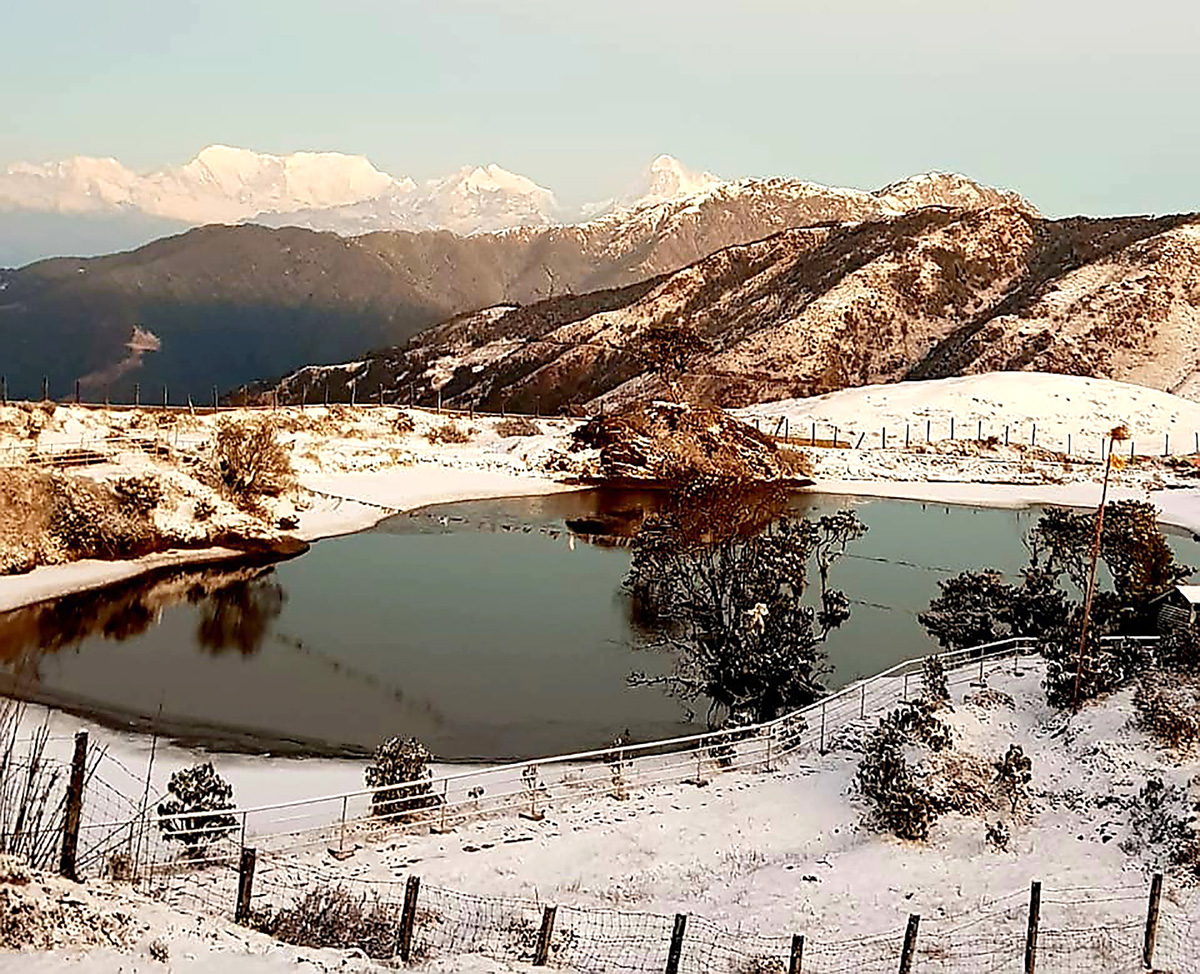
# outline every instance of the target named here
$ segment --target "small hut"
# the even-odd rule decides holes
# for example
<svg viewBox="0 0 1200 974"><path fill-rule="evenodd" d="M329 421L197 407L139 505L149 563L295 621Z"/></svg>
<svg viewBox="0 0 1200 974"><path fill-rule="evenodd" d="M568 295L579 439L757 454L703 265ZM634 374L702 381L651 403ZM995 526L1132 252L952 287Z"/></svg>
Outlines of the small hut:
<svg viewBox="0 0 1200 974"><path fill-rule="evenodd" d="M1160 633L1165 633L1173 629L1191 626L1196 623L1198 608L1200 608L1200 585L1178 585L1157 599L1159 605L1157 619L1157 627Z"/></svg>

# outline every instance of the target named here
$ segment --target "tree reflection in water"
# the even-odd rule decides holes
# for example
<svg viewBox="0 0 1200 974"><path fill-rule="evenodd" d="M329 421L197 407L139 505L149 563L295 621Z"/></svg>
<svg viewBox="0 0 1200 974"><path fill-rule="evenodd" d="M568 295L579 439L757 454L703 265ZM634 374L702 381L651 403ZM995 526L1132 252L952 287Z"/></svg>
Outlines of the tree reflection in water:
<svg viewBox="0 0 1200 974"><path fill-rule="evenodd" d="M249 580L242 580L216 590L201 594L201 615L197 630L197 642L215 655L235 648L246 657L260 650L274 620L280 615L287 598L282 586L271 577L265 575Z"/></svg>

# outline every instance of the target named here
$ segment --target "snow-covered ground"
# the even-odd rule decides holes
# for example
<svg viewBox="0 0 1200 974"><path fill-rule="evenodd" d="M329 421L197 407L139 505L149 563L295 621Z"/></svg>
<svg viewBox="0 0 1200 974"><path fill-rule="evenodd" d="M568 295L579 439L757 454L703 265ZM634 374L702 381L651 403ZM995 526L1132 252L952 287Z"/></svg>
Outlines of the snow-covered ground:
<svg viewBox="0 0 1200 974"><path fill-rule="evenodd" d="M541 823L507 818L462 826L450 834L406 836L388 845L361 849L340 867L348 877L398 879L413 870L428 884L480 894L521 895L548 902L662 913L695 912L725 926L772 936L803 932L820 942L895 929L911 911L948 926L983 916L1006 931L1020 928L1029 880L1042 878L1048 891L1043 923L1056 928L1136 921L1142 909L1147 862L1121 851L1129 830L1128 800L1150 773L1184 785L1200 770L1196 756L1163 754L1130 723L1130 694L1122 693L1070 720L1046 710L1036 668L1018 677L998 669L989 681L1014 696L1015 708L958 705L950 716L959 750L990 761L1015 741L1033 758L1036 799L1031 818L1013 823L1014 846L1003 854L987 848L981 819L949 815L936 826L929 845L905 843L864 830L850 787L856 756L851 750L799 755L773 774L730 773L701 788L678 786L637 793L627 802L596 798L552 810ZM554 478L572 470L564 447L570 421L542 421L542 436L500 438L488 419L458 420L476 430L466 445L431 444L423 436L395 434L396 410L344 414L335 430L298 427L289 439L301 481L318 494L300 522L308 538L358 529L396 510L445 500L565 489ZM757 406L760 416L788 414L794 427L817 418L836 426L851 415L874 428L930 409L972 418L967 401L987 423L1057 422L1097 433L1121 421L1139 436L1166 429L1173 438L1200 421L1200 405L1117 383L1023 373L857 390L806 402ZM812 451L819 489L919 497L969 504L1096 503L1098 464L1079 464L1019 485L995 483L997 466L971 452L935 454L865 449ZM301 963L332 971L371 967L365 960L285 947L210 919L189 919L152 903L134 908L143 930L132 953L104 948L84 956L63 951L4 957L4 969L25 973L70 968L85 974L163 969L147 955L149 940L165 935L172 943L171 970L237 974L295 969ZM217 757L243 806L358 788L363 770L358 762ZM1118 474L1114 496L1148 496L1163 509L1163 520L1200 530L1200 490L1147 490L1187 482L1159 464L1130 467ZM146 772L148 740L92 729L126 770L132 789ZM103 433L107 420L96 411L69 411L61 439ZM523 970L506 962L473 958L432 962L429 970ZM155 782L197 757L185 749L158 747ZM65 755L76 719L52 714L53 748ZM1181 914L1196 905L1188 891L1170 882L1167 905ZM446 419L416 413L419 433ZM97 583L79 567L78 586ZM280 869L317 865L298 859ZM1033 467L1027 457L1004 462Z"/></svg>
<svg viewBox="0 0 1200 974"><path fill-rule="evenodd" d="M1149 776L1185 786L1200 769L1198 755L1164 751L1134 725L1130 690L1090 706L1074 718L1047 708L1041 688L1042 666L1025 662L1018 674L1007 662L988 668L986 683L1012 699L971 700L980 687L962 684L943 719L952 727L954 744L943 773L988 766L1015 742L1033 761L1032 801L1025 812L994 808L976 815L944 814L925 843L902 841L866 828L852 782L858 758L854 733L844 734L829 753L799 752L774 772L736 772L715 776L706 787L684 784L636 792L625 802L602 796L548 809L543 821L499 819L459 827L450 833L408 835L360 849L342 863L318 850L260 860L263 887L321 876L336 882L400 881L413 872L426 886L571 906L657 914L690 913L742 934L776 937L804 933L812 950L837 949L837 941L895 931L912 912L922 916L922 937L947 944L956 930L969 930L960 947L1001 943L1019 957L1030 881L1043 881L1042 925L1047 931L1112 926L1134 929L1142 920L1149 874L1158 866L1154 850L1130 853L1123 847L1133 834L1128 805ZM368 962L331 951L297 951L211 919L191 919L159 905L135 902L127 907L143 926L130 953L110 949L81 958L68 951L5 957L5 971L54 971L51 961L88 973L154 969L146 954L154 937L171 941L172 970L250 972L290 969L305 955L322 970L361 969ZM1179 876L1168 876L1163 908L1187 928L1197 902L1194 888ZM521 965L470 957L439 959L426 970L522 970ZM1008 850L998 852L985 840L985 822L1005 821L1013 835ZM1100 956L1076 956L1073 969L1099 969ZM1121 969L1135 969L1137 957L1107 957ZM110 895L104 883L93 883L99 896Z"/></svg>

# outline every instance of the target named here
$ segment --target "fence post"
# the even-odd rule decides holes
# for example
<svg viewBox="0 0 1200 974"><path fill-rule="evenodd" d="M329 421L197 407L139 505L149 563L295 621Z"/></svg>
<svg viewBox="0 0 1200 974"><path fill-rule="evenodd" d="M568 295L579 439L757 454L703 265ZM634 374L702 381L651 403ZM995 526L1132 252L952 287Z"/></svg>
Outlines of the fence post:
<svg viewBox="0 0 1200 974"><path fill-rule="evenodd" d="M665 974L678 974L687 919L687 914L677 914L675 917L666 967Z"/></svg>
<svg viewBox="0 0 1200 974"><path fill-rule="evenodd" d="M256 862L256 849L242 847L239 869L235 922L245 924L249 922L253 880Z"/></svg>
<svg viewBox="0 0 1200 974"><path fill-rule="evenodd" d="M978 422L977 436L977 440L983 440L982 433L982 418Z"/></svg>
<svg viewBox="0 0 1200 974"><path fill-rule="evenodd" d="M950 417L950 439L954 441L955 435L955 418L952 414Z"/></svg>
<svg viewBox="0 0 1200 974"><path fill-rule="evenodd" d="M825 753L825 749L824 745L825 739L826 713L826 701L822 698L819 752L823 754Z"/></svg>
<svg viewBox="0 0 1200 974"><path fill-rule="evenodd" d="M908 700L909 682L909 673L906 671L904 675L903 694L902 700L906 701Z"/></svg>
<svg viewBox="0 0 1200 974"><path fill-rule="evenodd" d="M1169 456L1169 433L1164 433L1164 456Z"/></svg>
<svg viewBox="0 0 1200 974"><path fill-rule="evenodd" d="M838 427L834 425L833 430L833 440L832 445L835 449L838 445Z"/></svg>
<svg viewBox="0 0 1200 974"><path fill-rule="evenodd" d="M794 935L792 939L788 970L788 974L800 974L803 956L804 940L804 935Z"/></svg>
<svg viewBox="0 0 1200 974"><path fill-rule="evenodd" d="M1032 426L1031 435L1031 445L1036 445L1036 438L1037 426L1035 422Z"/></svg>
<svg viewBox="0 0 1200 974"><path fill-rule="evenodd" d="M1004 440L1006 448L1009 444L1009 428L1006 424L1004 434Z"/></svg>
<svg viewBox="0 0 1200 974"><path fill-rule="evenodd" d="M342 804L339 843L339 852L344 852L348 796L343 796Z"/></svg>
<svg viewBox="0 0 1200 974"><path fill-rule="evenodd" d="M927 419L926 426L926 443L931 442L931 420Z"/></svg>
<svg viewBox="0 0 1200 974"><path fill-rule="evenodd" d="M80 395L80 380L76 378L74 385L74 398L75 404L79 404L81 400Z"/></svg>
<svg viewBox="0 0 1200 974"><path fill-rule="evenodd" d="M556 911L556 906L545 906L542 923L539 933L533 962L533 966L544 966L548 963L550 947Z"/></svg>
<svg viewBox="0 0 1200 974"><path fill-rule="evenodd" d="M400 929L400 955L402 960L407 963L411 956L413 930L415 922L417 900L419 892L420 881L419 877L411 875L407 879Z"/></svg>
<svg viewBox="0 0 1200 974"><path fill-rule="evenodd" d="M214 385L211 390L212 394L212 407L215 413L218 408L218 390L216 385Z"/></svg>
<svg viewBox="0 0 1200 974"><path fill-rule="evenodd" d="M75 734L72 762L66 800L63 834L59 873L64 877L78 882L76 863L87 755L88 735L87 731L80 731Z"/></svg>
<svg viewBox="0 0 1200 974"><path fill-rule="evenodd" d="M909 917L905 934L899 969L899 974L911 974L920 919L919 915L914 914Z"/></svg>
<svg viewBox="0 0 1200 974"><path fill-rule="evenodd" d="M774 735L774 724L768 730L767 738L766 767L765 769L768 773L772 771L771 760L772 762L772 747Z"/></svg>
<svg viewBox="0 0 1200 974"><path fill-rule="evenodd" d="M1037 941L1040 913L1040 901L1041 885L1040 881L1034 881L1031 886L1029 908L1024 970L1025 974L1035 974Z"/></svg>
<svg viewBox="0 0 1200 974"><path fill-rule="evenodd" d="M865 700L866 682L864 681L861 686L860 709L860 718L865 718Z"/></svg>
<svg viewBox="0 0 1200 974"><path fill-rule="evenodd" d="M813 422L811 427L810 446L815 448L816 430L816 424L817 423ZM1199 448L1197 452L1200 452Z"/></svg>
<svg viewBox="0 0 1200 974"><path fill-rule="evenodd" d="M1068 432L1067 437L1067 448L1066 452L1069 457L1072 452L1072 434Z"/></svg>
<svg viewBox="0 0 1200 974"><path fill-rule="evenodd" d="M881 448L886 449L887 440L886 425L881 430Z"/></svg>
<svg viewBox="0 0 1200 974"><path fill-rule="evenodd" d="M905 448L907 449L910 444L910 423L906 423L905 434Z"/></svg>
<svg viewBox="0 0 1200 974"><path fill-rule="evenodd" d="M134 406L136 407L140 406L140 383L134 383Z"/></svg>
<svg viewBox="0 0 1200 974"><path fill-rule="evenodd" d="M1153 957L1156 939L1163 877L1162 873L1155 873L1152 878L1145 931L1143 950L1143 966L1148 970L1153 969Z"/></svg>
<svg viewBox="0 0 1200 974"><path fill-rule="evenodd" d="M0 403L7 405L7 378L5 374L4 376L0 376Z"/></svg>

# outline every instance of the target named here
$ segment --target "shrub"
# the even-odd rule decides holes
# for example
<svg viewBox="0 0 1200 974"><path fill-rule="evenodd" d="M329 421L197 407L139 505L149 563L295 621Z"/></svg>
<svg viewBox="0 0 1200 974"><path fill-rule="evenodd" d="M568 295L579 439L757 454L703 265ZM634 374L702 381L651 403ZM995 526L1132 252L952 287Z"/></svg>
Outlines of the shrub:
<svg viewBox="0 0 1200 974"><path fill-rule="evenodd" d="M402 411L397 414L393 425L394 431L402 436L412 432L415 428L415 422L409 413Z"/></svg>
<svg viewBox="0 0 1200 974"><path fill-rule="evenodd" d="M390 785L405 785L406 787L378 791L371 797L371 813L376 816L390 817L435 806L441 802L440 797L433 794L430 782L432 771L428 766L432 754L423 744L414 738L392 737L377 747L371 764L364 770L367 788L380 788Z"/></svg>
<svg viewBox="0 0 1200 974"><path fill-rule="evenodd" d="M498 422L493 427L496 434L502 437L517 437L541 435L542 429L534 422L525 417L512 417Z"/></svg>
<svg viewBox="0 0 1200 974"><path fill-rule="evenodd" d="M193 516L196 521L208 521L216 511L215 505L210 501L204 498L197 499L193 506Z"/></svg>
<svg viewBox="0 0 1200 974"><path fill-rule="evenodd" d="M141 516L146 516L158 506L162 498L162 487L157 477L151 474L139 477L127 477L118 479L112 486L117 499L118 508L125 513Z"/></svg>
<svg viewBox="0 0 1200 974"><path fill-rule="evenodd" d="M400 932L399 911L396 905L380 901L378 894L355 896L343 887L320 886L307 892L289 907L285 906L272 913L269 908L255 913L252 917L252 925L259 930L284 942L298 946L323 948L360 949L370 958L384 960L394 957L397 952Z"/></svg>
<svg viewBox="0 0 1200 974"><path fill-rule="evenodd" d="M872 807L867 819L873 824L901 838L922 841L928 838L930 828L937 817L935 802L922 785L904 756L904 737L894 729L881 723L866 748L856 773L856 781L861 794Z"/></svg>
<svg viewBox="0 0 1200 974"><path fill-rule="evenodd" d="M950 703L950 696L946 672L940 657L931 655L925 658L922 675L922 694L924 702L930 707L935 708Z"/></svg>
<svg viewBox="0 0 1200 974"><path fill-rule="evenodd" d="M1200 669L1200 630L1194 625L1171 627L1162 636L1157 647L1157 661L1162 668L1184 672L1195 672Z"/></svg>
<svg viewBox="0 0 1200 974"><path fill-rule="evenodd" d="M425 434L426 439L432 444L462 444L470 441L470 432L465 430L453 421L448 421L440 426L430 428Z"/></svg>
<svg viewBox="0 0 1200 974"><path fill-rule="evenodd" d="M54 480L48 534L64 548L77 557L91 557L111 559L133 557L143 554L154 546L155 534L153 527L145 516L121 511L116 496L98 484L71 477L61 477Z"/></svg>
<svg viewBox="0 0 1200 974"><path fill-rule="evenodd" d="M244 499L257 495L277 495L293 484L293 475L287 451L279 441L274 423L268 416L244 422L224 418L217 427L215 442L215 458L222 484L233 496Z"/></svg>
<svg viewBox="0 0 1200 974"><path fill-rule="evenodd" d="M188 813L189 817L177 819L159 820L158 824L166 840L180 842L191 851L195 851L230 834L237 825L237 818L228 814L211 814L234 808L232 786L217 773L210 762L182 769L172 774L168 786L168 796L158 806L158 815L164 816Z"/></svg>
<svg viewBox="0 0 1200 974"><path fill-rule="evenodd" d="M1165 674L1160 671L1148 671L1142 678L1134 695L1134 702L1140 726L1168 746L1176 748L1188 747L1200 739L1200 676L1180 673Z"/></svg>
<svg viewBox="0 0 1200 974"><path fill-rule="evenodd" d="M1082 669L1079 673L1078 621L1073 627L1076 634L1069 639L1045 641L1042 645L1042 652L1047 661L1046 676L1044 682L1048 703L1059 708L1071 707L1075 700L1078 673L1078 698L1081 703L1122 688L1147 669L1150 659L1148 650L1142 642L1121 639L1101 642L1103 627L1097 624L1088 630Z"/></svg>
<svg viewBox="0 0 1200 974"><path fill-rule="evenodd" d="M1145 853L1154 867L1166 865L1186 866L1195 871L1200 863L1200 846L1194 826L1196 817L1184 789L1155 777L1148 779L1130 806L1131 835L1122 843L1122 850L1131 855Z"/></svg>
<svg viewBox="0 0 1200 974"><path fill-rule="evenodd" d="M1004 756L994 763L996 771L996 782L1001 792L1009 802L1011 812L1015 814L1018 804L1028 798L1028 786L1032 778L1030 758L1024 755L1023 750L1019 745L1011 743Z"/></svg>
<svg viewBox="0 0 1200 974"><path fill-rule="evenodd" d="M985 833L987 844L997 851L1007 851L1011 836L1008 828L1002 820L994 823L989 822L985 823Z"/></svg>
<svg viewBox="0 0 1200 974"><path fill-rule="evenodd" d="M908 703L891 712L880 721L881 730L893 732L902 739L915 741L925 745L933 751L941 751L950 747L952 743L950 727L935 716L931 709L921 704Z"/></svg>

